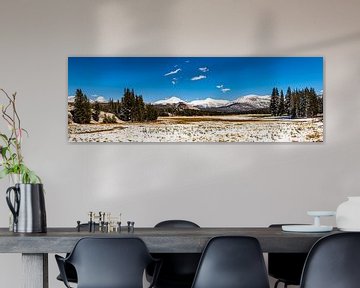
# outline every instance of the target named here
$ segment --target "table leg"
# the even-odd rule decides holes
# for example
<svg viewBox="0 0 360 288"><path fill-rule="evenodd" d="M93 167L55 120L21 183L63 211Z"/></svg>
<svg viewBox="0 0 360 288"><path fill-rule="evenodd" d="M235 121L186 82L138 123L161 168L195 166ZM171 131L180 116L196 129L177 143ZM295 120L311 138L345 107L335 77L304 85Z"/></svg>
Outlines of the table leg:
<svg viewBox="0 0 360 288"><path fill-rule="evenodd" d="M48 254L38 254L22 253L22 262L23 284L23 288L48 288Z"/></svg>

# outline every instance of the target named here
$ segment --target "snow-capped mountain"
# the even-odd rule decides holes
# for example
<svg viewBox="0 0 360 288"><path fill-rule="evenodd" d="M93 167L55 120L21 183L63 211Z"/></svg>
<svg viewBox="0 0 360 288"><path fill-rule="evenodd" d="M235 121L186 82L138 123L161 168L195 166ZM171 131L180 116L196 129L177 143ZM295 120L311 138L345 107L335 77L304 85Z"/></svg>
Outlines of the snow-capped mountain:
<svg viewBox="0 0 360 288"><path fill-rule="evenodd" d="M268 108L270 103L270 100L271 96L267 95L262 96L260 95L248 95L237 98L236 100L232 101L233 104L237 103L241 104L245 104L253 106L257 108Z"/></svg>
<svg viewBox="0 0 360 288"><path fill-rule="evenodd" d="M181 99L177 97L173 96L173 97L163 100L160 100L153 103L153 104L157 105L161 105L174 104L182 103L189 104L187 103Z"/></svg>
<svg viewBox="0 0 360 288"><path fill-rule="evenodd" d="M89 100L91 104L92 103L96 103L94 102L103 103L107 103L108 101L102 96L92 95L94 96L91 96ZM74 103L75 100L75 96L68 96L68 103Z"/></svg>
<svg viewBox="0 0 360 288"><path fill-rule="evenodd" d="M248 95L237 98L229 104L225 106L219 107L215 110L222 112L228 113L232 113L247 112L256 111L260 109L268 109L270 104L270 99L271 97L267 95L262 96L258 95Z"/></svg>
<svg viewBox="0 0 360 288"><path fill-rule="evenodd" d="M188 103L193 106L195 106L201 108L215 108L228 105L229 103L230 105L230 101L226 100L215 99L209 98L204 99L206 100L194 100Z"/></svg>
<svg viewBox="0 0 360 288"><path fill-rule="evenodd" d="M96 102L101 103L105 103L109 102L102 96L94 95L92 95L90 99L91 104L92 103Z"/></svg>
<svg viewBox="0 0 360 288"><path fill-rule="evenodd" d="M158 105L173 105L183 103L192 107L196 107L200 109L222 110L227 111L233 112L242 111L247 111L259 109L264 109L269 107L271 97L268 95L256 95L252 94L250 95L242 96L232 101L220 99L207 98L203 100L194 100L190 102L187 102L175 96L164 100L160 100L153 103L153 104Z"/></svg>

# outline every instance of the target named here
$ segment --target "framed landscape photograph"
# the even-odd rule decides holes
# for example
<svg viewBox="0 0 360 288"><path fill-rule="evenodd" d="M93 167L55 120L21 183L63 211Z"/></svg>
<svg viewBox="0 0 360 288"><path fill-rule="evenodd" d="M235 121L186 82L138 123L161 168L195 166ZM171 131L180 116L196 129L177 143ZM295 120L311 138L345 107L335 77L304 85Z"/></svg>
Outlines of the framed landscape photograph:
<svg viewBox="0 0 360 288"><path fill-rule="evenodd" d="M68 142L260 142L323 142L324 135L323 120L323 57L68 57Z"/></svg>

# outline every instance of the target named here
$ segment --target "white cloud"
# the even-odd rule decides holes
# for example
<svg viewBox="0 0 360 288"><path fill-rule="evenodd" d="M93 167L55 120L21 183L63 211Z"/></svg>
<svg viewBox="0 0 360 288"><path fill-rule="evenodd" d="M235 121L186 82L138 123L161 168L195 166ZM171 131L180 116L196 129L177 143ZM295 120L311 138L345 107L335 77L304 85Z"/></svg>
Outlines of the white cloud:
<svg viewBox="0 0 360 288"><path fill-rule="evenodd" d="M209 71L210 70L206 67L199 67L201 68L197 68L202 72L205 73Z"/></svg>
<svg viewBox="0 0 360 288"><path fill-rule="evenodd" d="M165 74L164 75L164 76L168 76L171 75L176 74L182 70L179 68L178 69L171 71Z"/></svg>
<svg viewBox="0 0 360 288"><path fill-rule="evenodd" d="M229 91L231 91L231 89L229 88L224 87L224 85L222 84L218 85L216 85L216 88L220 89L223 93L225 93Z"/></svg>
<svg viewBox="0 0 360 288"><path fill-rule="evenodd" d="M171 79L173 80L170 82L174 85L176 85L178 80L179 79L175 77Z"/></svg>
<svg viewBox="0 0 360 288"><path fill-rule="evenodd" d="M200 75L198 76L192 77L191 80L194 81L195 81L207 78L205 75Z"/></svg>

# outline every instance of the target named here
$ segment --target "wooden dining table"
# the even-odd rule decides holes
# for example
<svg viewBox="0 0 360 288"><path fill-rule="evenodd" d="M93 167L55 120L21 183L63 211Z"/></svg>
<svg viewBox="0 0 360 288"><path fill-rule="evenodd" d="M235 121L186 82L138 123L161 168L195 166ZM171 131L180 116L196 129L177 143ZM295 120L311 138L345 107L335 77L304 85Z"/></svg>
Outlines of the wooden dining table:
<svg viewBox="0 0 360 288"><path fill-rule="evenodd" d="M308 252L317 240L329 234L338 233L337 229L327 233L305 233L283 232L280 227L269 228L261 227L235 227L213 228L137 228L129 232L125 226L120 232L115 232L107 233L98 231L94 232L90 232L86 229L78 232L76 228L48 228L47 233L37 233L25 234L9 232L7 228L0 228L0 253L22 253L23 288L48 288L48 253L66 253L71 251L77 241L84 237L139 237L144 241L151 253L201 253L209 239L216 236L228 235L251 236L257 238L264 253L272 252L285 253L297 253Z"/></svg>

